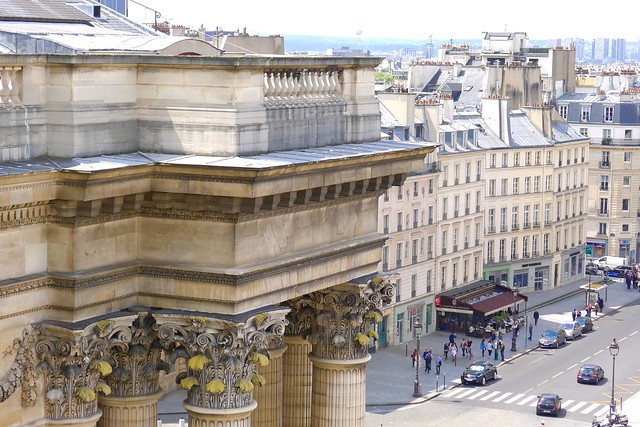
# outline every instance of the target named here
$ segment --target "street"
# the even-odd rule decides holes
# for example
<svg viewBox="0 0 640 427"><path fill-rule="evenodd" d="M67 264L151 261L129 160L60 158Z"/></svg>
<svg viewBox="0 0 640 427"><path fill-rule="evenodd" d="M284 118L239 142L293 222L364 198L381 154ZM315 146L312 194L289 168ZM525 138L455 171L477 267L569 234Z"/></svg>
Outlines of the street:
<svg viewBox="0 0 640 427"><path fill-rule="evenodd" d="M589 425L594 416L606 413L611 399L613 358L607 347L615 337L620 347L615 369L615 396L617 403L622 399L622 412L625 412L625 400L640 392L640 371L637 356L640 351L640 337L636 320L640 314L640 299L619 308L614 308L607 315L595 321L595 330L557 349L534 349L498 367L499 378L483 387L453 385L432 399L422 403L389 407L378 406L368 408L366 427L393 426L415 426L446 425L450 427L470 425L471 420L490 420L491 426L538 426L541 420L545 421L546 427ZM559 394L563 400L559 418L536 416L535 407L538 395L543 392ZM580 366L586 363L600 364L605 372L605 377L598 385L578 384L575 378ZM567 321L570 311L558 313L548 313L546 317L557 322ZM543 332L538 331L534 340ZM454 382L459 384L459 378Z"/></svg>

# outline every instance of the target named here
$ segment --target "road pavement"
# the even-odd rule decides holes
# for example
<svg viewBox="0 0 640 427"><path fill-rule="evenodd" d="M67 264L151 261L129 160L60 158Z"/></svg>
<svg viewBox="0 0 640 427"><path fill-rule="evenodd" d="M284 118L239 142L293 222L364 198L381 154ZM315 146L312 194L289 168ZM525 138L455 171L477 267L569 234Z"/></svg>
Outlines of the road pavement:
<svg viewBox="0 0 640 427"><path fill-rule="evenodd" d="M435 375L435 369L430 374L424 373L424 366L419 366L418 370L419 380L422 387L422 397L413 397L416 368L412 366L410 352L418 346L415 340L405 345L377 349L367 367L366 403L367 411L376 412L388 407L422 403L458 385L461 373L472 360L462 359L460 353L456 364L449 360L444 362L440 375ZM517 343L517 351L511 352L511 333L505 334L505 363L515 359L537 346L537 340L544 330L557 327L557 323L571 321L571 313L574 308L584 310L585 300L585 292L579 286L589 282L584 281L546 291L529 294L527 316L531 319L532 312L537 309L540 314L538 325L534 327L533 340L528 342L525 330L521 330ZM614 279L607 291L604 313L591 314L597 327L598 318L639 298L640 294L637 290L627 290L621 279ZM188 418L181 404L186 394L179 390L166 395L158 404L159 419L163 421L166 427L178 422L180 417ZM442 353L443 344L448 341L449 333L437 331L426 335L420 338L420 353L426 348L431 348L435 354ZM473 360L481 359L479 347L480 338L473 338ZM627 413L633 405L626 403L624 412ZM458 334L457 342L464 337ZM503 362L493 360L499 365ZM640 403L640 396L635 401Z"/></svg>

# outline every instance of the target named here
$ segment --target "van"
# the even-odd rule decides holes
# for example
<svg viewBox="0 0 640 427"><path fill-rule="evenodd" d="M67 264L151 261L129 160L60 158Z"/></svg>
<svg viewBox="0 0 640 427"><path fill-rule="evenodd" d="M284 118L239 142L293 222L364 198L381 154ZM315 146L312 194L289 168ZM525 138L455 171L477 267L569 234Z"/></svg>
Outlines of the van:
<svg viewBox="0 0 640 427"><path fill-rule="evenodd" d="M605 256L593 261L593 263L597 266L599 270L604 270L602 269L607 268L610 270L621 265L627 265L627 259L622 257Z"/></svg>

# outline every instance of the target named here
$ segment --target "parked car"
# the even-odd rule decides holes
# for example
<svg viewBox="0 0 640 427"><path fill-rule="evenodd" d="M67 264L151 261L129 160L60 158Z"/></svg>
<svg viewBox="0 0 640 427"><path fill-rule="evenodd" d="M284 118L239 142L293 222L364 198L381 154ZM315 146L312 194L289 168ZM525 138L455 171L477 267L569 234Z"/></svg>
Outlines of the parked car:
<svg viewBox="0 0 640 427"><path fill-rule="evenodd" d="M486 361L476 361L465 369L461 376L461 380L462 384L474 383L482 385L485 385L488 380L495 380L497 376L497 367L492 362Z"/></svg>
<svg viewBox="0 0 640 427"><path fill-rule="evenodd" d="M580 324L582 329L582 333L584 333L589 332L593 330L593 322L591 318L589 317L578 317L580 318L576 318L576 322Z"/></svg>
<svg viewBox="0 0 640 427"><path fill-rule="evenodd" d="M588 264L585 268L585 274L590 275L597 275L599 272L599 270L597 266L593 264Z"/></svg>
<svg viewBox="0 0 640 427"><path fill-rule="evenodd" d="M601 366L593 364L586 364L581 366L578 372L577 377L577 383L588 383L599 384L600 380L604 379L604 371Z"/></svg>
<svg viewBox="0 0 640 427"><path fill-rule="evenodd" d="M575 322L561 323L560 328L564 330L566 334L566 340L573 340L578 337L582 336L582 327L579 323L574 321Z"/></svg>
<svg viewBox="0 0 640 427"><path fill-rule="evenodd" d="M627 259L622 257L605 256L598 259L593 260L593 264L597 266L600 269L604 269L608 267L610 270L618 266L627 264Z"/></svg>
<svg viewBox="0 0 640 427"><path fill-rule="evenodd" d="M543 415L547 414L552 415L558 417L561 409L562 398L556 394L548 393L544 393L538 396L538 400L536 406L536 415Z"/></svg>
<svg viewBox="0 0 640 427"><path fill-rule="evenodd" d="M607 271L607 276L612 277L617 277L622 278L624 277L626 272L631 270L634 268L631 266L625 265L621 265Z"/></svg>
<svg viewBox="0 0 640 427"><path fill-rule="evenodd" d="M543 333L541 338L539 339L539 343L541 347L553 347L557 348L561 345L566 344L566 332L562 329L557 330L547 330Z"/></svg>

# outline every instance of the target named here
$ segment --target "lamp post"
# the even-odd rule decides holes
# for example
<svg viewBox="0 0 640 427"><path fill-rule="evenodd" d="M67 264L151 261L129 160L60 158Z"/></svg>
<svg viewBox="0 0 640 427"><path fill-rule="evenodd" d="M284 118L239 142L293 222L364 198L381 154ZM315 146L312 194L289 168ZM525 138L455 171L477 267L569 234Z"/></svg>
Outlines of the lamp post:
<svg viewBox="0 0 640 427"><path fill-rule="evenodd" d="M619 345L614 337L612 342L608 348L611 355L613 359L612 374L612 389L611 393L610 412L612 415L616 409L616 405L614 396L615 378L615 359L618 354L619 350Z"/></svg>
<svg viewBox="0 0 640 427"><path fill-rule="evenodd" d="M512 344L511 351L513 352L517 351L517 342L516 327L516 323L518 320L516 313L516 304L518 291L514 283L514 285L512 290L514 302L514 307L513 311L514 321L513 327Z"/></svg>
<svg viewBox="0 0 640 427"><path fill-rule="evenodd" d="M417 350L418 354L417 354L415 366L416 366L416 374L414 384L414 388L413 397L422 397L422 389L419 378L419 370L420 348L420 335L422 330L422 326L419 320L417 318L414 324L414 329L416 334L417 344Z"/></svg>

